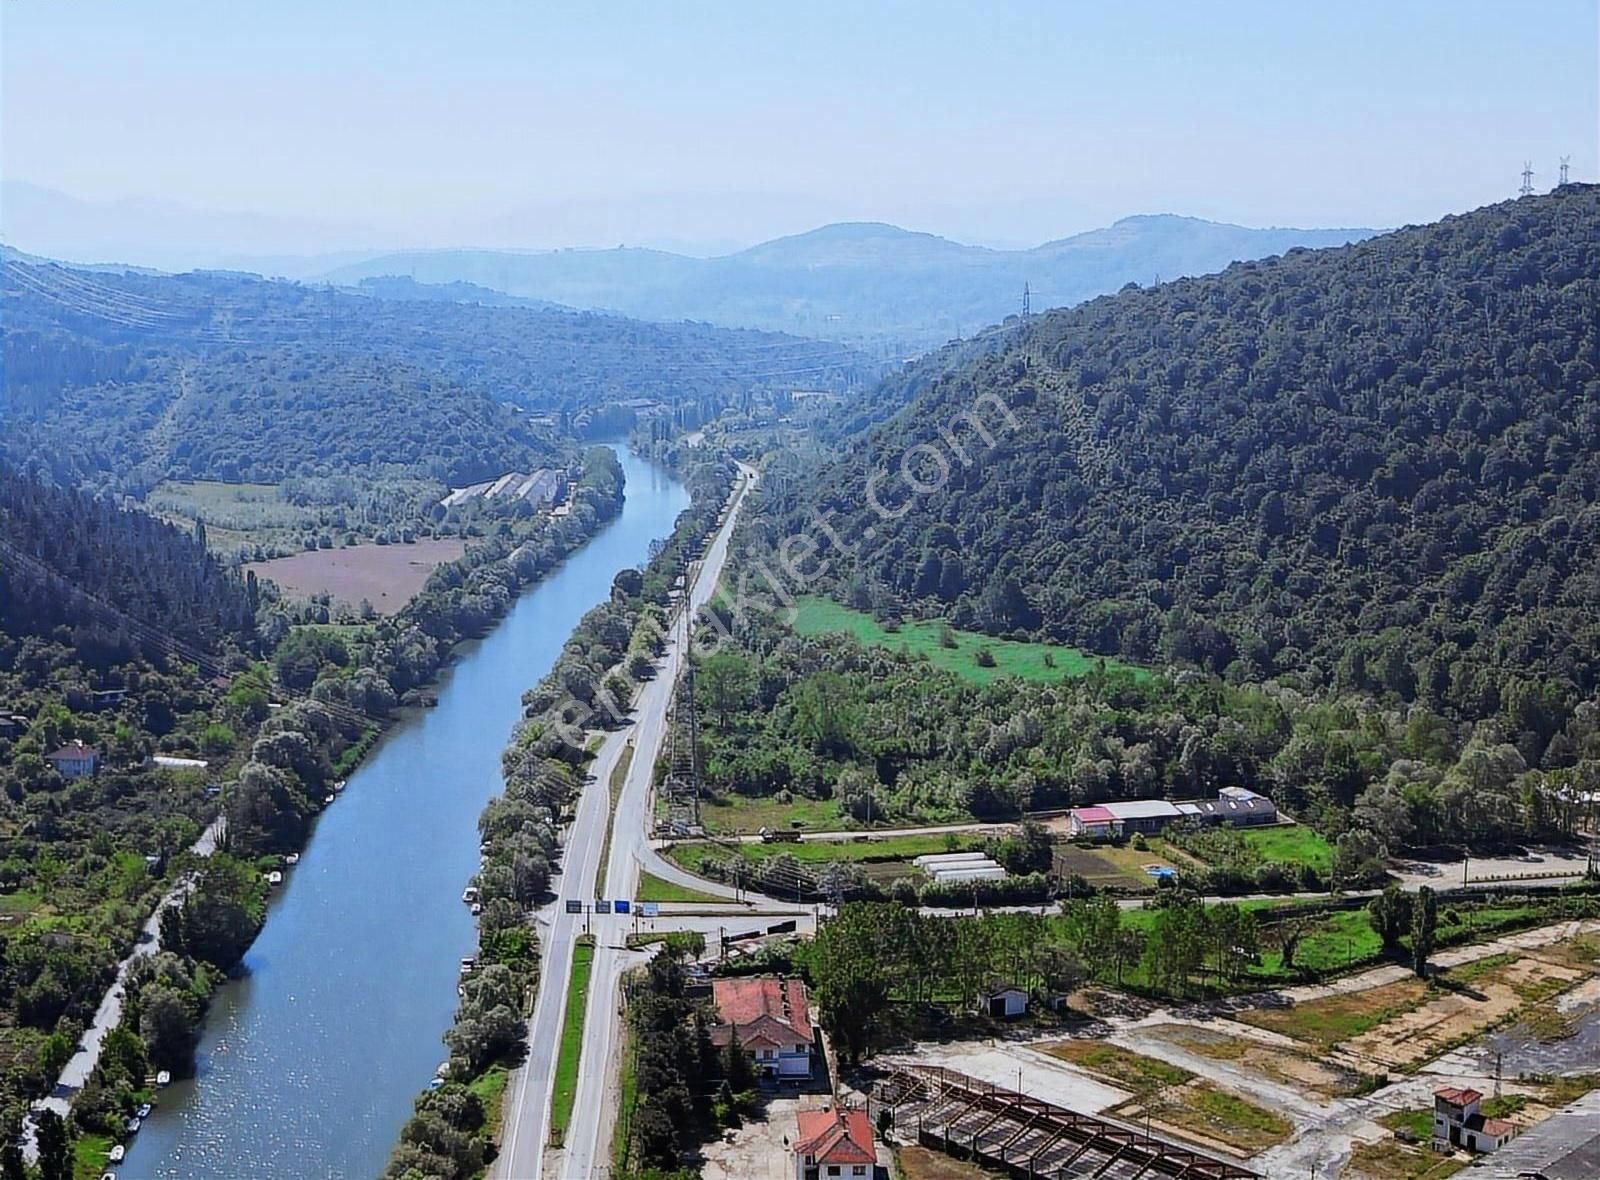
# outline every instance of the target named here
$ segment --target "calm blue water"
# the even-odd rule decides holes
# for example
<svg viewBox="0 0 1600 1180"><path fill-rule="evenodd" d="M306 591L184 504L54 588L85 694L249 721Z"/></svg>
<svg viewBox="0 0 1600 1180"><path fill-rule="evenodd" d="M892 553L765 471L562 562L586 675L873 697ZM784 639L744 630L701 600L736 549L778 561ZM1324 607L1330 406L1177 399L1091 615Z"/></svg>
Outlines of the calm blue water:
<svg viewBox="0 0 1600 1180"><path fill-rule="evenodd" d="M458 960L474 950L474 923L458 896L478 863L477 815L501 787L500 754L520 713L520 695L545 675L580 616L607 595L617 570L646 561L650 540L667 535L689 496L665 471L617 449L626 473L627 502L620 516L541 584L528 591L490 635L463 653L438 687L438 706L400 721L350 780L340 799L322 818L245 962L247 977L222 989L212 1005L198 1055L198 1077L164 1091L156 1112L132 1145L120 1176L169 1180L298 1180L375 1177L410 1111L412 1100L447 1054L440 1039L454 1015Z"/></svg>

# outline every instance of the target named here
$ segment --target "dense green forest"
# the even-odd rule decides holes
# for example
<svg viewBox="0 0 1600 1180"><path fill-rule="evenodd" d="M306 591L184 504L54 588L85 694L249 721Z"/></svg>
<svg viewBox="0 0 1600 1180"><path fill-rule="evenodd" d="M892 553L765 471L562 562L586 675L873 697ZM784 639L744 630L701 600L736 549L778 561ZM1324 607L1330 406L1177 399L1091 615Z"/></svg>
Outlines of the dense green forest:
<svg viewBox="0 0 1600 1180"><path fill-rule="evenodd" d="M70 644L79 663L104 670L111 662L140 655L154 659L181 654L184 646L215 654L222 640L250 637L258 598L254 586L222 570L198 540L149 515L116 507L106 499L52 486L0 462L0 631L14 638L56 639Z"/></svg>
<svg viewBox="0 0 1600 1180"><path fill-rule="evenodd" d="M1505 716L1531 765L1600 680L1600 590L1593 561L1600 521L1600 189L1574 185L1345 247L1235 265L1216 277L1172 282L1038 317L898 377L916 400L822 469L774 473L757 539L810 538L819 550L799 577L878 614L947 615L956 626L1053 639L1100 653L1204 669L1239 683L1276 678L1288 688L1361 692L1464 720Z"/></svg>
<svg viewBox="0 0 1600 1180"><path fill-rule="evenodd" d="M419 475L455 484L550 463L553 439L577 430L626 431L640 406L661 402L690 422L769 387L791 388L797 381L840 389L872 372L842 346L693 324L661 325L568 310L375 295L211 272L174 276L77 270L10 257L4 265L4 449L14 460L36 459L63 480L142 492L163 478L279 481L290 476Z"/></svg>

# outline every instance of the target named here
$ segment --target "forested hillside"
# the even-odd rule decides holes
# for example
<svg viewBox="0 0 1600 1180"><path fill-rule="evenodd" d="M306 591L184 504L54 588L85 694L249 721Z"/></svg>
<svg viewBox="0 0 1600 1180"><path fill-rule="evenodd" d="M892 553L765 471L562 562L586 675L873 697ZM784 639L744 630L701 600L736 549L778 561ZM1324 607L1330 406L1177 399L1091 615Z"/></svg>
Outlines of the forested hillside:
<svg viewBox="0 0 1600 1180"><path fill-rule="evenodd" d="M879 223L841 223L770 241L724 257L704 259L638 248L536 252L445 250L386 255L337 267L327 276L338 283L401 274L436 283L467 283L519 295L663 320L694 319L916 351L980 329L1018 311L1025 283L1031 285L1034 307L1070 305L1117 289L1129 281L1211 273L1238 259L1259 258L1298 246L1324 246L1359 240L1371 230L1250 228L1164 214L1124 218L1111 226L1021 250L987 249Z"/></svg>
<svg viewBox="0 0 1600 1180"><path fill-rule="evenodd" d="M459 483L551 463L560 428L632 398L709 414L762 388L844 384L868 373L839 345L696 325L654 325L608 316L522 306L490 307L449 297L426 300L407 287L397 299L212 272L177 276L79 271L10 257L4 266L4 447L13 460L37 459L61 478L141 491L163 478L274 482L293 476L338 476L355 469Z"/></svg>
<svg viewBox="0 0 1600 1180"><path fill-rule="evenodd" d="M821 582L844 599L886 613L948 614L957 626L1039 635L1136 661L1196 666L1241 681L1284 676L1308 689L1332 686L1430 706L1466 720L1506 712L1516 730L1553 735L1575 701L1594 692L1600 667L1600 585L1594 562L1600 528L1600 189L1572 184L1552 194L1506 203L1350 246L1233 266L1220 275L1126 292L1021 324L993 347L938 357L903 379L917 400L823 471L767 481L766 538L810 534L831 564ZM991 448L960 415L971 410L995 437ZM848 555L811 523L821 511Z"/></svg>
<svg viewBox="0 0 1600 1180"><path fill-rule="evenodd" d="M223 641L251 639L256 601L254 587L223 571L198 540L145 513L123 510L104 499L53 487L0 463L0 633L10 642L26 637L70 643L74 662L103 669L116 661L141 657L159 660L193 651L216 654Z"/></svg>

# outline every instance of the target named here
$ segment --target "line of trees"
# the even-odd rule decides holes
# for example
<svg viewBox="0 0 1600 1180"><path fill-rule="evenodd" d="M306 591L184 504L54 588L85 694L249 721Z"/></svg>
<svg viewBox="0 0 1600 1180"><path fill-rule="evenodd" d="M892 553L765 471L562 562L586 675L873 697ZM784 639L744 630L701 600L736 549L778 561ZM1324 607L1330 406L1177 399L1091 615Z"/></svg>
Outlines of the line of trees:
<svg viewBox="0 0 1600 1180"><path fill-rule="evenodd" d="M482 1112L459 1099L459 1092L492 1068L515 1067L525 1051L528 1009L538 990L540 962L534 911L548 896L549 881L559 853L558 831L584 786L584 740L569 741L575 724L558 713L569 697L573 667L607 669L619 660L633 631L665 597L675 578L713 525L726 488L726 470L713 463L696 466L688 479L692 506L681 514L671 541L656 548L645 570L624 570L615 577L611 599L587 612L547 676L524 696L525 714L501 758L505 787L480 813L481 865L472 880L479 898L477 967L464 984L452 1027L443 1036L450 1053L449 1076L444 1086L420 1095L382 1174L388 1180L466 1180L492 1158L499 1127L485 1123ZM600 714L576 724L603 723Z"/></svg>

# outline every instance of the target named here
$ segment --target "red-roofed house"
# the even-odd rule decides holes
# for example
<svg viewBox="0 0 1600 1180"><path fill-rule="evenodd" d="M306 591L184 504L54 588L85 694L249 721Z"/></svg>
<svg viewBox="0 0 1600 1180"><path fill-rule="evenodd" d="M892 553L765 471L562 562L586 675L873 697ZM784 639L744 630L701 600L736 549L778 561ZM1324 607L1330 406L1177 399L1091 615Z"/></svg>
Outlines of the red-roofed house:
<svg viewBox="0 0 1600 1180"><path fill-rule="evenodd" d="M95 747L87 746L82 741L76 741L45 756L45 760L51 763L61 776L68 779L91 776L97 773L99 765L99 752Z"/></svg>
<svg viewBox="0 0 1600 1180"><path fill-rule="evenodd" d="M868 1114L862 1109L841 1108L834 1110L799 1111L798 1116L798 1132L795 1143L796 1180L828 1180L841 1177L870 1178L875 1175L876 1150Z"/></svg>
<svg viewBox="0 0 1600 1180"><path fill-rule="evenodd" d="M1458 1087L1445 1087L1435 1090L1433 1133L1435 1142L1485 1153L1495 1151L1516 1135L1517 1126L1505 1119L1484 1117L1479 1107L1483 1096L1478 1090Z"/></svg>
<svg viewBox="0 0 1600 1180"><path fill-rule="evenodd" d="M720 979L713 981L713 998L719 1021L711 1030L712 1041L720 1048L736 1037L738 1044L750 1054L760 1074L782 1078L810 1077L812 1070L813 1029L810 1022L806 989L803 981L770 976Z"/></svg>

